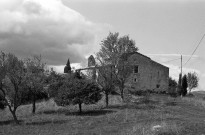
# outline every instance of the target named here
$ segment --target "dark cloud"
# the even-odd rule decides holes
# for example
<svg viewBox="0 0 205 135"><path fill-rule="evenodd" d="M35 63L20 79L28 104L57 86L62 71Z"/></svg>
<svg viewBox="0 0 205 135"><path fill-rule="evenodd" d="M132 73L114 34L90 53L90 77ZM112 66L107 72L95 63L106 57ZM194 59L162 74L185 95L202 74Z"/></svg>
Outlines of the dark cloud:
<svg viewBox="0 0 205 135"><path fill-rule="evenodd" d="M49 2L46 0L21 0L20 3L15 9L17 10L8 10L6 9L1 11L0 16L1 20L0 25L0 50L13 53L21 57L27 57L35 54L42 55L48 65L60 65L65 64L68 58L75 63L84 61L86 55L92 51L94 46L95 36L101 26L102 25L95 24L87 20L81 15L75 11L63 5L60 0L50 0Z"/></svg>

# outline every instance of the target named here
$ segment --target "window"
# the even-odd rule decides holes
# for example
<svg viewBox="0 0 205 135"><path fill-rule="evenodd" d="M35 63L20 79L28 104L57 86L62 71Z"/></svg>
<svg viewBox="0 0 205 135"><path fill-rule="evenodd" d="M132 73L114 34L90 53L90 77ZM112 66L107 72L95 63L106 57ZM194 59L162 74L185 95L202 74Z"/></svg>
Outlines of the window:
<svg viewBox="0 0 205 135"><path fill-rule="evenodd" d="M138 79L136 78L135 77L133 81L136 83L138 82Z"/></svg>
<svg viewBox="0 0 205 135"><path fill-rule="evenodd" d="M132 72L137 73L138 73L138 65L135 65L134 67L134 71Z"/></svg>

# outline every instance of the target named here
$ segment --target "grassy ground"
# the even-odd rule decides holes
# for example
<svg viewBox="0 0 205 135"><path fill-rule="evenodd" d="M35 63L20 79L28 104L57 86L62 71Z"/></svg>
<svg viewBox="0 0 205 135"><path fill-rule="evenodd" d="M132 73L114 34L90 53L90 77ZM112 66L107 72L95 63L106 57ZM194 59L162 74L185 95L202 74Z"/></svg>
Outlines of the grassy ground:
<svg viewBox="0 0 205 135"><path fill-rule="evenodd" d="M75 106L71 106L67 108L58 107L52 100L45 102L39 103L37 107L38 110L36 115L31 115L31 106L29 105L23 106L18 109L18 117L21 121L21 125L16 125L12 123L12 118L8 110L0 111L0 134L13 135L29 135L27 134L36 135L80 135L84 134L89 135L106 135L110 134L123 135L201 135L205 134L205 109L203 106L197 105L192 101L188 101L188 99L174 98L166 96L160 95L150 95L146 96L137 97L133 96L130 103L122 104L119 96L112 96L110 103L111 104L109 108L104 108L104 102L100 101L97 105L83 106L84 113L80 115L75 112L79 109Z"/></svg>

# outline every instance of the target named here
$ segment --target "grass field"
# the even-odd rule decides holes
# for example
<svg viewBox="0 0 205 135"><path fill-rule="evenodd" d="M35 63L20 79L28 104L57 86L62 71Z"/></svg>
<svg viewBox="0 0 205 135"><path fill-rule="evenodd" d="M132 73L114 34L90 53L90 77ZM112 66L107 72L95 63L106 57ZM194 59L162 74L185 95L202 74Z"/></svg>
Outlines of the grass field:
<svg viewBox="0 0 205 135"><path fill-rule="evenodd" d="M12 118L8 110L0 111L0 134L11 135L63 135L108 135L112 134L121 135L205 135L205 108L201 105L195 103L193 98L174 98L163 95L148 95L139 97L133 96L130 103L122 103L119 96L111 96L110 107L105 109L103 100L98 103L97 105L83 106L84 113L80 115L77 113L78 109L77 106L70 106L66 108L59 107L51 100L44 102L38 103L37 108L37 115L31 115L31 105L26 105L19 108L17 113L18 117L21 122L21 125L16 125L12 122Z"/></svg>

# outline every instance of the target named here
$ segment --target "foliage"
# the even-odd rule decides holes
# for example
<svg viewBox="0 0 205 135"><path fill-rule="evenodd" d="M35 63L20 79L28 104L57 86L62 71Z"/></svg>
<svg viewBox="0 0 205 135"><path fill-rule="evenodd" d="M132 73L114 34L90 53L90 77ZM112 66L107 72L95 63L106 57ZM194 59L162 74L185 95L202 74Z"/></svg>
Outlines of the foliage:
<svg viewBox="0 0 205 135"><path fill-rule="evenodd" d="M119 59L122 54L125 53L135 52L139 50L138 49L135 45L135 44L134 40L130 39L128 35L121 37L119 37L119 33L112 33L110 32L108 36L103 40L101 44L101 48L99 52L97 54L98 58L106 64L106 65L109 64L117 65Z"/></svg>
<svg viewBox="0 0 205 135"><path fill-rule="evenodd" d="M107 107L109 102L108 96L114 89L114 85L113 81L114 83L113 79L114 81L113 72L113 66L111 65L107 65L109 66L102 66L100 69L99 67L98 74L99 72L98 76L97 81L100 86L102 89L102 90L105 94L105 101Z"/></svg>
<svg viewBox="0 0 205 135"><path fill-rule="evenodd" d="M50 98L51 96L51 98L56 96L58 93L58 89L63 85L65 78L64 76L63 78L63 76L59 74L54 71L52 71L52 73L51 71L49 75L46 79L46 81L49 86L48 90L49 96Z"/></svg>
<svg viewBox="0 0 205 135"><path fill-rule="evenodd" d="M1 85L0 90L2 94L1 98L2 98L4 102L9 108L10 112L11 112L16 123L18 124L16 113L17 108L21 105L21 103L23 95L25 92L23 89L23 85L25 74L25 69L24 62L16 57L15 55L11 54L6 54L2 52L1 55L0 64L1 62L1 72L2 70L4 71L2 75L1 73Z"/></svg>
<svg viewBox="0 0 205 135"><path fill-rule="evenodd" d="M182 85L181 87L182 82L181 84L182 79L182 75L180 73L179 76L177 87L177 91L178 95L182 95Z"/></svg>
<svg viewBox="0 0 205 135"><path fill-rule="evenodd" d="M4 100L4 97L2 92L0 92L0 109L5 109L6 108L6 104Z"/></svg>
<svg viewBox="0 0 205 135"><path fill-rule="evenodd" d="M24 83L25 89L29 89L28 90L27 94L25 94L24 102L26 102L26 98L30 103L32 101L33 106L32 111L32 113L35 113L36 107L35 103L36 103L37 100L42 100L40 99L45 98L47 99L48 97L45 91L44 92L45 80L46 76L45 75L44 68L45 70L45 65L42 61L42 60L41 56L34 56L31 58L27 58L24 63L25 63L26 69L26 71Z"/></svg>
<svg viewBox="0 0 205 135"><path fill-rule="evenodd" d="M121 56L116 67L115 68L116 72L114 72L115 78L114 83L119 87L120 91L121 98L124 99L124 91L126 80L129 77L133 70L133 66L128 65L127 61L122 57Z"/></svg>
<svg viewBox="0 0 205 135"><path fill-rule="evenodd" d="M192 89L198 87L198 83L199 79L197 73L195 72L191 73L190 71L187 75L187 81L189 90L189 94L190 93Z"/></svg>
<svg viewBox="0 0 205 135"><path fill-rule="evenodd" d="M79 79L73 76L67 76L60 87L59 88L57 93L58 93L54 98L56 103L61 106L64 106L72 104L74 105L77 104L79 105L79 111L81 114L82 110L82 107L81 107L83 103L86 104L93 104L100 100L102 96L101 95L100 93L101 91L97 84L91 81L84 79Z"/></svg>
<svg viewBox="0 0 205 135"><path fill-rule="evenodd" d="M187 80L187 76L185 74L182 79L182 94L184 97L187 93L187 89L188 85Z"/></svg>
<svg viewBox="0 0 205 135"><path fill-rule="evenodd" d="M113 65L114 69L112 70L112 74L115 76L111 79L115 78L115 84L119 87L121 94L122 100L123 98L123 91L125 86L124 86L126 79L129 75L127 72L128 65L123 61L119 62L122 54L127 53L137 52L138 50L138 49L135 45L135 44L134 40L130 39L128 35L122 36L124 37L119 37L119 33L109 33L109 35L102 41L100 50L97 54L97 59L99 62L100 66L104 66ZM105 89L109 89L106 87L109 87L106 85L102 86L107 88L104 88ZM113 83L112 81L104 79L106 81L110 81L108 82ZM105 71L100 70L103 72ZM103 74L105 73L100 73Z"/></svg>
<svg viewBox="0 0 205 135"><path fill-rule="evenodd" d="M71 68L69 59L68 58L67 63L64 69L64 73L71 73Z"/></svg>
<svg viewBox="0 0 205 135"><path fill-rule="evenodd" d="M174 79L173 80L170 76L169 79L169 85L168 92L169 94L174 96L175 94L176 96L177 91L176 93L177 83Z"/></svg>

